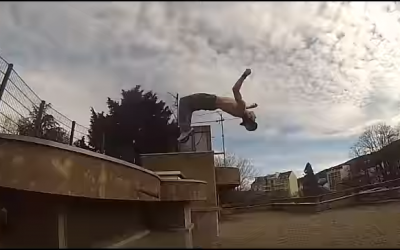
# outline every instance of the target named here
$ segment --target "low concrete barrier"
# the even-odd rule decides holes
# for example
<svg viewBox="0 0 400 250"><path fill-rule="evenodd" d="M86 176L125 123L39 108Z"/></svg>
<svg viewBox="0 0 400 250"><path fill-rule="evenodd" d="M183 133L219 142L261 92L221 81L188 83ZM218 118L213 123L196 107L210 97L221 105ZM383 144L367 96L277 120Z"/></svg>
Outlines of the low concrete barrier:
<svg viewBox="0 0 400 250"><path fill-rule="evenodd" d="M329 200L322 201L318 203L318 211L324 211L329 209L333 209L343 207L354 205L356 201L356 198L357 194L352 194L350 195L344 196L336 198Z"/></svg>
<svg viewBox="0 0 400 250"><path fill-rule="evenodd" d="M271 204L267 204L269 205L259 205L247 206L235 207L223 208L221 211L221 215L227 215L236 213L251 212L255 212L269 210L271 209Z"/></svg>
<svg viewBox="0 0 400 250"><path fill-rule="evenodd" d="M282 210L290 212L320 212L325 210L351 206L364 204L369 203L373 203L385 201L389 200L392 201L400 198L400 187L395 187L397 188L393 188L382 190L376 190L368 192L362 193L357 193L338 197L327 200L323 200L318 202L308 203L275 203L271 204L271 208L275 210ZM325 199L328 197L326 195Z"/></svg>
<svg viewBox="0 0 400 250"><path fill-rule="evenodd" d="M318 209L318 203L275 203L271 204L271 210L280 211L285 211L295 213L312 213L317 211Z"/></svg>
<svg viewBox="0 0 400 250"><path fill-rule="evenodd" d="M393 188L381 190L375 190L367 192L356 193L338 197L332 196L329 200L323 200L315 202L277 202L266 205L247 206L243 207L230 208L226 208L223 210L223 214L229 214L233 213L265 210L284 211L294 213L310 213L321 212L326 210L352 206L358 205L371 204L371 203L376 204L377 202L390 201L400 201L400 187ZM325 196L326 199L330 196Z"/></svg>
<svg viewBox="0 0 400 250"><path fill-rule="evenodd" d="M207 198L207 189L206 182L204 181L186 179L174 180L162 179L161 184L161 190L160 194L161 200L166 201L198 201L203 200L204 202Z"/></svg>
<svg viewBox="0 0 400 250"><path fill-rule="evenodd" d="M321 212L326 210L349 206L355 204L356 198L355 200L356 195L354 194L352 195L344 196L328 200L316 202L298 203L275 203L271 204L271 209L276 210L285 211L295 213L310 213Z"/></svg>
<svg viewBox="0 0 400 250"><path fill-rule="evenodd" d="M400 186L400 178L392 180L375 184L371 184L359 187L333 192L318 196L314 196L291 198L272 198L268 193L259 191L232 191L226 192L220 195L220 200L221 204L232 207L242 207L256 205L264 205L274 203L304 203L317 202L329 200L357 193L375 188L382 187L391 188Z"/></svg>
<svg viewBox="0 0 400 250"><path fill-rule="evenodd" d="M357 195L357 201L360 203L367 203L381 201L389 200L398 199L400 198L400 187L396 187L396 188L387 189L383 190L377 190L369 192L362 192Z"/></svg>

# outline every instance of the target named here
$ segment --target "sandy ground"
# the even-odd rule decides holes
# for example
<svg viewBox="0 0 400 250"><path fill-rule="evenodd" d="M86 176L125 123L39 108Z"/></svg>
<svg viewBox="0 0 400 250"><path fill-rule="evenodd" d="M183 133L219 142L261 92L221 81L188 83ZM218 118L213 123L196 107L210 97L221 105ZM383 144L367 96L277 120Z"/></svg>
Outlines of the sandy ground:
<svg viewBox="0 0 400 250"><path fill-rule="evenodd" d="M400 248L400 202L381 205L356 207L326 211L322 213L309 215L299 214L292 214L281 212L259 212L231 215L220 223L220 237L216 247L227 248L310 248L344 248L348 247L353 248L383 248L387 247Z"/></svg>

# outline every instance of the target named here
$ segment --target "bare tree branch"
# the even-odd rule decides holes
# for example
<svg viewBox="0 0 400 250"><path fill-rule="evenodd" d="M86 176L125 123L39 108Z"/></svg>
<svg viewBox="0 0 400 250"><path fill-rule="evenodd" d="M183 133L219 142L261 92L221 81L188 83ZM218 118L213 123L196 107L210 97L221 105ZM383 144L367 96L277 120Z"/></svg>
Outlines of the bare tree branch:
<svg viewBox="0 0 400 250"><path fill-rule="evenodd" d="M387 145L399 139L399 129L391 127L391 126L384 123L379 123L374 125L367 127L364 131L360 136L355 144L351 147L350 152L351 156L356 157L363 155L369 154L377 151L381 149Z"/></svg>

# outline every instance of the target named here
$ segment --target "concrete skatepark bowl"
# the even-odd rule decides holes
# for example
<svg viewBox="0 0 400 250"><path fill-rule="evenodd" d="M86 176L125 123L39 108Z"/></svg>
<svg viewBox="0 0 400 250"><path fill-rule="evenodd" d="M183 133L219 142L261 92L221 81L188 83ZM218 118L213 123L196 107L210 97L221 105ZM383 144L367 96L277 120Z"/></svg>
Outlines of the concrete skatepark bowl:
<svg viewBox="0 0 400 250"><path fill-rule="evenodd" d="M337 196L332 194L327 198L317 200L313 197L302 198L295 204L289 201L251 208L245 206L245 213L234 214L219 227L220 207L218 200L220 193L230 190L238 185L240 180L238 170L233 168L214 168L214 151L184 152L142 155L143 168L114 158L78 148L35 138L0 134L0 246L4 248L80 248L152 248L233 247L321 247L364 246L368 243L391 247L398 247L398 205L364 206L385 199L399 199L400 188L393 186L351 194ZM372 236L370 241L358 241L359 237L369 236L372 227L379 236ZM248 213L253 209L263 212L259 213ZM361 203L362 207L346 208ZM270 229L279 227L279 231Z"/></svg>
<svg viewBox="0 0 400 250"><path fill-rule="evenodd" d="M30 137L0 134L0 245L5 248L42 247L60 248L87 247L123 248L128 247L209 247L218 235L218 220L217 187L213 157L214 152L193 152L147 155L143 156L144 168L113 158L75 147ZM162 171L159 175L151 171ZM227 180L231 186L232 181Z"/></svg>

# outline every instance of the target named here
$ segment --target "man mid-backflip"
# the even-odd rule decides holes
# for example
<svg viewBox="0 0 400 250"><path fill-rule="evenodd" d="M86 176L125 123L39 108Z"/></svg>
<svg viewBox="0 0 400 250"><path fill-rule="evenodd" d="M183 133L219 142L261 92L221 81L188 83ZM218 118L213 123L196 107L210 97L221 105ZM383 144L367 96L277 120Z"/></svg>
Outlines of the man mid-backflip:
<svg viewBox="0 0 400 250"><path fill-rule="evenodd" d="M232 89L234 98L228 97L222 97L211 94L201 93L197 93L180 98L179 105L179 119L180 135L178 139L179 142L183 142L187 140L192 133L191 123L192 113L199 110L214 110L219 109L236 117L242 118L240 125L244 126L249 131L253 131L257 129L257 124L255 121L256 117L254 112L248 110L259 106L255 103L247 106L241 95L240 90L243 83L247 76L251 74L251 69L246 69L242 75L237 81Z"/></svg>

